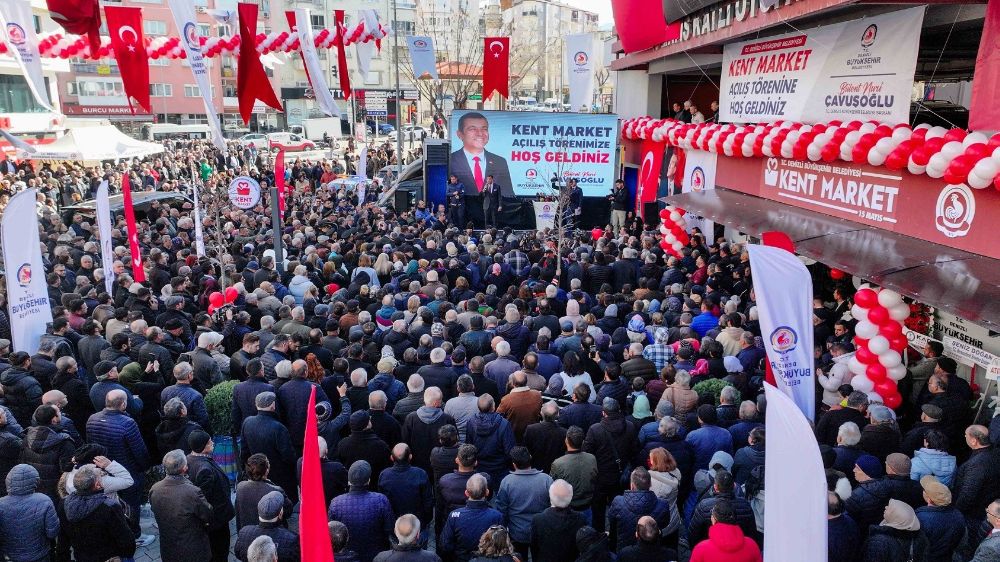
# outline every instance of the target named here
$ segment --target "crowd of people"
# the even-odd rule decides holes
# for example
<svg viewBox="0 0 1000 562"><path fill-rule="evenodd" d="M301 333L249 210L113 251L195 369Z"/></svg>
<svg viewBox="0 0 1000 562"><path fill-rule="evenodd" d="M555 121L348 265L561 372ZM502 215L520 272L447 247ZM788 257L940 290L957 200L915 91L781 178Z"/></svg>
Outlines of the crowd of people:
<svg viewBox="0 0 1000 562"><path fill-rule="evenodd" d="M224 187L238 173L273 181L273 156L235 150L226 158L204 143L184 141L151 159L93 168L0 163L0 209L11 192L35 186L53 321L32 354L12 350L8 320L0 315L0 556L13 561L129 559L156 540L163 561L292 561L300 558L295 522L307 416L317 416L322 477L332 547L339 562L575 562L643 561L750 562L762 559L766 439L763 348L748 257L742 246L695 231L681 259L664 255L652 228L609 229L599 238L577 231L559 245L551 232L476 231L415 211L400 212L325 186L340 162L292 160L285 164L293 181L280 230L272 225L267 200L247 212L229 206ZM852 285L831 285L828 278L815 284L817 437L828 483L830 562L1000 560L1000 425L973 419L972 390L937 344L910 351L909 374L900 384L906 403L895 411L850 386ZM104 178L117 190L127 172L134 190L186 190L194 177L199 182L206 254L196 254L192 206L154 202L140 214L143 281L130 268L124 220L116 218L114 272L102 272L97 230L83 213L62 213L62 207L90 195ZM235 475L221 467L214 449L220 436L237 442ZM140 533L139 517L148 503L159 537ZM231 410L222 422L208 397L221 389ZM213 293L232 288L236 299L214 305ZM275 260L273 237L282 239L285 259ZM113 292L105 292L104 276L113 275ZM316 411L306 411L315 389Z"/></svg>

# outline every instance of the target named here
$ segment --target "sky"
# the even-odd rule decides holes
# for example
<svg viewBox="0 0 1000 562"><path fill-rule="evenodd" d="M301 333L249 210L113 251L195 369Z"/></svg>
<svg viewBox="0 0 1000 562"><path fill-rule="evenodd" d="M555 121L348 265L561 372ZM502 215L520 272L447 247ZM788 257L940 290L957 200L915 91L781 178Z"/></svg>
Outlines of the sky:
<svg viewBox="0 0 1000 562"><path fill-rule="evenodd" d="M597 13L599 17L600 24L603 26L613 24L613 17L612 13L611 0L565 0L568 4Z"/></svg>

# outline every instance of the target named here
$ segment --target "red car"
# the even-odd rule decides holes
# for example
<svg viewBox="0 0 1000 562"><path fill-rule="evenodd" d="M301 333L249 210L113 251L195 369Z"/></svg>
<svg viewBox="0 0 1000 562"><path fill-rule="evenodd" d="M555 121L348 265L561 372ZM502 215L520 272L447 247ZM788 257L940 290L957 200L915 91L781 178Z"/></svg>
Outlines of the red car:
<svg viewBox="0 0 1000 562"><path fill-rule="evenodd" d="M269 147L273 149L278 149L288 151L295 151L312 150L316 148L315 143L296 134L290 133L272 133L268 135Z"/></svg>

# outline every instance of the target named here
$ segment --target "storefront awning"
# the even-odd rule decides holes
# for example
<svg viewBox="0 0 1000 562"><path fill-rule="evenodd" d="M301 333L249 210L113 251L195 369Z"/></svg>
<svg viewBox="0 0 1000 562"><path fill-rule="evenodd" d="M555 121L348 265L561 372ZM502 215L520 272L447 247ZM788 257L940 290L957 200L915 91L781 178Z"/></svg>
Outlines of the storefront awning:
<svg viewBox="0 0 1000 562"><path fill-rule="evenodd" d="M695 193L687 193L666 197L664 201L757 238L766 231L784 231L795 241L797 253L873 282L996 331L1000 331L1000 260L991 258L899 234L722 188Z"/></svg>

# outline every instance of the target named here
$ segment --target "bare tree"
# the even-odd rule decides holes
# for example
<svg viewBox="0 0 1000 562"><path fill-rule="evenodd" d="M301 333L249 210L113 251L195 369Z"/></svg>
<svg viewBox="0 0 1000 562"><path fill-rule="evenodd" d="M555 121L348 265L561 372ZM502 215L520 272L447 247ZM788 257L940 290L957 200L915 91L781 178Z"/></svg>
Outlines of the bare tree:
<svg viewBox="0 0 1000 562"><path fill-rule="evenodd" d="M603 99L603 92L604 88L609 82L611 77L610 72L607 67L601 67L594 73L594 82L601 111L605 111L605 105Z"/></svg>

